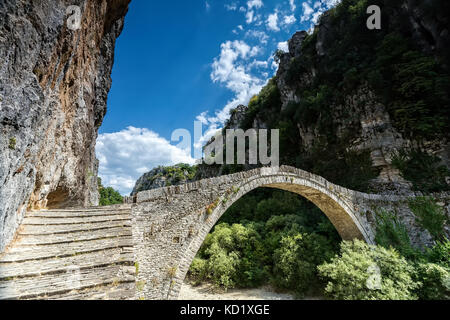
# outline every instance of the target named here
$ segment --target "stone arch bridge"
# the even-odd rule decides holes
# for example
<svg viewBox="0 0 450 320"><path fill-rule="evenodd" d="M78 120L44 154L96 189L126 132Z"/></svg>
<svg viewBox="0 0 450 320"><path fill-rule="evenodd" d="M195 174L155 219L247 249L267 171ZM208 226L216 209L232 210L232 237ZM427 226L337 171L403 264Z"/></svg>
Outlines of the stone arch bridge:
<svg viewBox="0 0 450 320"><path fill-rule="evenodd" d="M432 242L429 232L419 229L406 201L415 195L396 196L363 194L337 186L316 175L290 167L283 166L279 168L263 168L177 186L141 192L135 199L127 199L127 204L108 207L34 211L28 213L9 248L0 255L0 299L176 299L191 263L207 235L220 218L234 202L252 190L261 187L276 188L300 194L314 203L327 215L343 239L362 239L369 243L374 243L375 215L376 208L395 210L402 221L407 227L414 245L419 246L428 245ZM434 196L446 205L448 215L450 199L448 194Z"/></svg>
<svg viewBox="0 0 450 320"><path fill-rule="evenodd" d="M234 202L249 192L260 187L276 188L300 194L318 206L328 217L344 240L361 239L370 244L374 243L375 216L374 212L377 207L396 211L400 218L408 227L414 245L430 244L431 238L428 233L418 228L407 204L407 196L371 195L353 191L333 184L318 176L292 167L283 166L279 168L264 168L200 181L184 185L145 191L138 194L132 209L132 230L136 264L136 299L177 299L181 287L191 263L207 235L221 217Z"/></svg>

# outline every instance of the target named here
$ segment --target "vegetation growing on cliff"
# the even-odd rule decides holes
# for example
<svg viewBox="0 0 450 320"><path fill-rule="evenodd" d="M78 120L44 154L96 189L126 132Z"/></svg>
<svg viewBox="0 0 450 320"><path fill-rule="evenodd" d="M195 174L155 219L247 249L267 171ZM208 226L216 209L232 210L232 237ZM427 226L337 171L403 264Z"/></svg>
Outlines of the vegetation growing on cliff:
<svg viewBox="0 0 450 320"><path fill-rule="evenodd" d="M369 152L352 151L352 143L360 137L360 123L357 113L348 110L348 103L345 99L355 94L360 87L369 87L376 95L376 99L386 107L394 126L404 137L415 141L420 145L425 141L448 137L450 121L450 78L446 66L450 56L448 52L438 57L423 52L405 26L407 17L398 9L399 2L380 0L369 2L381 7L384 13L382 30L369 31L366 27L368 0L343 0L338 6L328 12L325 19L327 33L318 41L318 28L304 39L301 48L301 55L284 62L284 66L287 70L283 76L288 88L296 91L300 102L291 102L283 111L276 77L271 79L258 95L251 100L241 125L245 130L260 122L271 128L280 129L280 145L281 163L298 167L322 176L333 182L346 187L362 191L371 191L371 181L377 177L380 171L374 168ZM444 191L450 188L445 179L450 173L446 167L441 165L438 157L428 155L421 152L412 151L394 159L394 166L400 169L403 177L413 183L416 190L428 192ZM420 6L425 14L447 6L445 2L435 1L432 6ZM310 142L302 141L301 136L313 135L314 139ZM282 60L284 55L279 51L274 58ZM318 43L325 53L319 54ZM299 129L305 131L299 135ZM310 145L304 148L305 143Z"/></svg>
<svg viewBox="0 0 450 320"><path fill-rule="evenodd" d="M445 179L450 176L450 170L444 165L439 157L427 154L419 149L406 150L402 149L395 153L392 162L393 166L399 170L403 178L413 183L413 188L415 191L430 192L450 191L450 186Z"/></svg>
<svg viewBox="0 0 450 320"><path fill-rule="evenodd" d="M115 190L111 187L104 187L102 184L101 178L98 178L98 188L100 196L99 206L106 206L118 204L123 204L123 198L119 192Z"/></svg>
<svg viewBox="0 0 450 320"><path fill-rule="evenodd" d="M447 217L442 207L438 205L434 199L427 197L417 197L409 201L409 207L416 217L416 220L419 226L428 231L433 237L437 241L446 239L445 232L445 225L449 222Z"/></svg>
<svg viewBox="0 0 450 320"><path fill-rule="evenodd" d="M145 174L137 181L132 194L135 194L139 192L156 188L176 185L193 181L197 173L197 166L191 166L187 164L178 164L173 166L160 166L156 168Z"/></svg>

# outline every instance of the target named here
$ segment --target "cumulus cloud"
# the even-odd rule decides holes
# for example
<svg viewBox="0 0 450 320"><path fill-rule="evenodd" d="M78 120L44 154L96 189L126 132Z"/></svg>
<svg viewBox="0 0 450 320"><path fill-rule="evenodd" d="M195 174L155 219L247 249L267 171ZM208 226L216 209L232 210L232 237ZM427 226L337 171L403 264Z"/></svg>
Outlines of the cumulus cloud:
<svg viewBox="0 0 450 320"><path fill-rule="evenodd" d="M314 13L314 9L306 2L305 1L302 5L303 9L303 14L301 18L301 22L304 22L310 20L313 13Z"/></svg>
<svg viewBox="0 0 450 320"><path fill-rule="evenodd" d="M294 12L296 9L296 5L294 0L289 0L290 7L292 12Z"/></svg>
<svg viewBox="0 0 450 320"><path fill-rule="evenodd" d="M254 11L248 11L246 14L246 23L249 24L253 22L254 20Z"/></svg>
<svg viewBox="0 0 450 320"><path fill-rule="evenodd" d="M327 10L337 5L341 0L323 0L317 1L307 0L302 5L303 13L301 17L301 22L309 22L311 28L318 23L320 16Z"/></svg>
<svg viewBox="0 0 450 320"><path fill-rule="evenodd" d="M283 20L283 24L288 25L290 25L296 22L297 20L294 15L287 15L289 16L285 16Z"/></svg>
<svg viewBox="0 0 450 320"><path fill-rule="evenodd" d="M250 24L259 20L261 16L256 14L255 10L260 9L263 5L263 4L262 0L250 0L248 1L247 2L247 10L245 7L241 7L239 11L246 12L245 18L246 16L246 24Z"/></svg>
<svg viewBox="0 0 450 320"><path fill-rule="evenodd" d="M275 31L280 31L280 29L278 25L278 13L277 11L272 14L269 15L267 21L267 26L270 30Z"/></svg>
<svg viewBox="0 0 450 320"><path fill-rule="evenodd" d="M229 112L239 104L247 103L251 97L260 91L265 81L251 74L248 70L251 64L248 59L255 57L261 50L257 47L251 47L245 41L227 41L221 45L221 52L219 57L213 60L211 78L213 82L217 82L222 84L235 93L235 98L228 102L226 106L213 117L207 118L211 124L220 123L224 123L229 117Z"/></svg>
<svg viewBox="0 0 450 320"><path fill-rule="evenodd" d="M267 44L269 37L264 31L256 30L248 30L245 35L246 37L251 38L255 38L263 44Z"/></svg>
<svg viewBox="0 0 450 320"><path fill-rule="evenodd" d="M288 42L286 41L284 42L279 42L278 45L278 49L284 51L282 52L287 52L289 51L288 46Z"/></svg>
<svg viewBox="0 0 450 320"><path fill-rule="evenodd" d="M248 9L250 10L254 8L257 9L261 8L263 5L263 4L262 0L249 0L247 3Z"/></svg>
<svg viewBox="0 0 450 320"><path fill-rule="evenodd" d="M247 104L254 95L258 94L267 81L267 74L262 78L253 75L251 71L253 69L268 68L268 62L257 60L256 57L260 52L260 48L256 46L249 46L246 42L239 40L234 41L227 41L221 45L221 52L219 56L215 58L212 67L211 77L212 81L223 85L234 93L234 97L226 103L225 107L215 112L214 116L208 116L207 111L197 116L197 120L208 126L202 138L194 144L194 148L200 148L213 136L222 128L224 123L229 119L231 110L235 108L240 104ZM265 38L265 34L256 33L249 36Z"/></svg>
<svg viewBox="0 0 450 320"><path fill-rule="evenodd" d="M100 134L97 140L96 153L100 163L99 170L99 174L105 186L110 186L118 190L123 195L129 194L132 190L137 179L144 173L159 165L173 165L179 163L187 163L192 164L195 162L187 150L183 150L173 145L168 141L154 132L144 128L129 127L119 132Z"/></svg>
<svg viewBox="0 0 450 320"><path fill-rule="evenodd" d="M253 83L259 80L247 73L243 63L239 63L238 60L241 59L245 60L258 54L260 48L256 47L250 47L246 42L239 40L234 41L227 41L221 45L221 53L219 57L214 59L212 66L213 70L211 74L211 79L215 82L219 82L225 84L227 88L235 92L239 92L249 87Z"/></svg>

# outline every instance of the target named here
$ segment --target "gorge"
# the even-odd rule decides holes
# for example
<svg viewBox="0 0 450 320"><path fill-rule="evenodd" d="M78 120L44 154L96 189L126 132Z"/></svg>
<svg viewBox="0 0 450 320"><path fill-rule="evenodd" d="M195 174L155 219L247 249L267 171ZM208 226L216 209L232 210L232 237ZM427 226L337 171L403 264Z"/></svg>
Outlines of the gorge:
<svg viewBox="0 0 450 320"><path fill-rule="evenodd" d="M326 288L333 298L370 299L440 299L449 297L448 239L450 235L450 66L448 1L374 0L383 12L382 29L366 29L368 0L345 0L323 14L314 30L296 32L288 42L288 50L275 52L274 61L279 65L276 74L248 104L236 106L222 130L233 129L280 130L280 166L266 168L261 163L159 167L142 175L124 204L99 208L98 161L95 154L96 140L105 115L117 37L121 34L130 0L100 0L46 1L4 0L0 7L0 299L68 298L73 299L176 299L189 270L197 271L198 278L219 279L224 286L230 283L304 271L304 278L325 277L330 285ZM337 266L355 266L357 274L366 274L372 260L379 261L388 283L402 283L382 291L370 290L357 282L333 287L335 270L346 280L352 278ZM231 252L212 235L216 231L244 237L239 241L247 243L246 235L260 251L240 248ZM332 255L298 266L298 256L305 247L321 253L334 244ZM242 273L227 278L211 267L212 256L218 257ZM80 29L68 28L68 5L78 6L82 15ZM253 220L238 211L256 212L245 207L248 198L250 206L268 205L259 211L271 216ZM308 210L286 213L283 207L289 201L297 203L302 196ZM307 230L305 215L319 212L328 224L319 219L315 230ZM354 258L363 264L342 263L347 254ZM363 287L347 293L332 288L355 288L351 285ZM81 277L74 280L67 266L75 266L74 271ZM276 188L295 195L266 192ZM245 249L249 255L236 262ZM343 239L342 244L332 236L336 233ZM228 219L223 225L217 225L224 217ZM236 217L225 217L228 210ZM274 237L261 237L264 232Z"/></svg>

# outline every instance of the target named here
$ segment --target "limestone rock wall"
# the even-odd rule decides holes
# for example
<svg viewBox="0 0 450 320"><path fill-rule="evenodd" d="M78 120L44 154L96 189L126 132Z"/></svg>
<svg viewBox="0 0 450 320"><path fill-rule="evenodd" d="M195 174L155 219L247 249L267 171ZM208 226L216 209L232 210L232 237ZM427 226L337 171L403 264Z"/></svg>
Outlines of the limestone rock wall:
<svg viewBox="0 0 450 320"><path fill-rule="evenodd" d="M97 177L98 162L95 157L95 144L98 129L106 112L107 95L111 85L110 76L113 64L115 40L121 32L130 0L46 0L38 1L16 0L3 0L0 4L0 252L12 238L27 208L37 208L71 206L86 206L98 204ZM80 28L75 30L68 29L66 9L71 5L80 6L82 15Z"/></svg>
<svg viewBox="0 0 450 320"><path fill-rule="evenodd" d="M408 189L409 185L392 166L392 153L403 148L420 147L429 153L439 156L447 167L450 167L450 142L448 138L426 141L417 141L409 139L396 128L381 98L367 85L363 85L345 98L345 103L341 105L333 105L331 109L333 118L338 127L337 134L339 138L350 128L357 133L355 138L351 143L350 149L361 151L366 150L370 152L373 166L380 169L380 175L374 182L378 190L383 192L384 186L391 190L399 190ZM390 18L383 20L383 28L390 28L396 32L409 35L421 50L425 53L439 58L444 67L449 67L442 58L446 53L444 42L449 42L448 16L439 11L431 15L424 11L422 1L404 0L390 6L386 6L383 10L383 15ZM303 99L299 94L298 88L302 85L313 82L317 72L313 64L297 82L289 85L286 80L288 72L292 59L302 59L302 46L307 34L304 30L296 33L289 41L289 52L280 56L280 63L276 78L284 110L291 102L298 103ZM332 16L331 12L326 12L321 18L316 28L317 38L315 49L319 60L329 54L330 49L345 33L340 29L345 29L343 25L337 26L331 24ZM321 138L314 124L308 125L297 124L300 138L299 144L307 152Z"/></svg>

